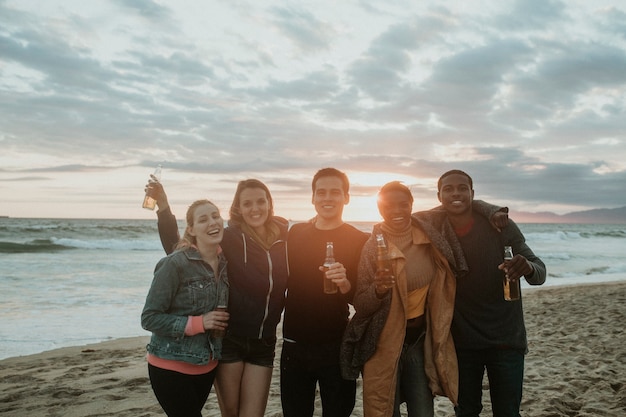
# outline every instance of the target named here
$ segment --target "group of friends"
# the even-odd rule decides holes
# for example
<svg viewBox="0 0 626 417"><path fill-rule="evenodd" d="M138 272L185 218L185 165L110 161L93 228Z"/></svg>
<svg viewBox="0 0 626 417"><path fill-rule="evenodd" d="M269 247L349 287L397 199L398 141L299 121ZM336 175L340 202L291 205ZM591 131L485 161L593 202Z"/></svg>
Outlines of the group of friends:
<svg viewBox="0 0 626 417"><path fill-rule="evenodd" d="M530 249L517 225L508 216L506 208L475 200L472 177L460 170L447 171L438 179L438 208L413 213L413 197L409 188L397 180L386 184L378 192L378 208L383 220L368 234L343 221L343 210L350 200L348 176L336 168L323 168L312 179L312 201L316 214L311 221L293 224L275 215L272 196L266 184L253 178L238 183L226 226L217 206L208 200L197 200L188 207L182 239L161 182L148 182L145 191L157 201L158 230L166 256L157 263L141 318L142 326L153 334L147 347L148 372L155 396L168 416L199 416L214 385L222 416L262 417L265 413L271 382L279 322L283 319L280 377L281 404L284 417L313 416L318 385L324 417L350 417L355 405L357 378L363 377L363 416L400 416L400 404L405 403L409 417L434 416L434 396L446 396L452 402L457 416L480 416L483 379L486 370L494 416L519 417L527 340L521 301L504 300L502 279L520 280L523 276L530 285L541 285L546 279L546 266ZM382 271L377 266L377 239L381 233L387 242L393 270ZM327 242L333 242L335 261L325 273L322 268ZM325 294L322 280L331 279L339 288L336 294ZM504 245L513 247L514 259L503 260Z"/></svg>

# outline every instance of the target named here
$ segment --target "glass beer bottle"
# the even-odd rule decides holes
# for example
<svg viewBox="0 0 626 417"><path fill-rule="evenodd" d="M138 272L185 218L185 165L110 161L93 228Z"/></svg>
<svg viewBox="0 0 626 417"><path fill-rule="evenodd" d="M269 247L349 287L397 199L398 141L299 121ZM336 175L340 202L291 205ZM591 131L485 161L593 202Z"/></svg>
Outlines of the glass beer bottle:
<svg viewBox="0 0 626 417"><path fill-rule="evenodd" d="M142 206L143 208L151 210L155 210L154 209L156 205L156 200L149 195L149 192L146 192ZM161 177L162 166L158 165L153 174L154 180L151 176L149 182L152 183L160 181Z"/></svg>
<svg viewBox="0 0 626 417"><path fill-rule="evenodd" d="M393 275L393 268L391 260L385 240L383 234L376 234L377 246L377 273L383 273L386 275ZM388 289L392 287L385 284L384 288Z"/></svg>
<svg viewBox="0 0 626 417"><path fill-rule="evenodd" d="M335 263L333 242L326 242L326 254L325 259L323 265L324 268L322 273L323 275L323 288L325 294L336 294L338 289L336 284L330 279L326 277L326 273L329 269L331 264Z"/></svg>
<svg viewBox="0 0 626 417"><path fill-rule="evenodd" d="M223 312L227 311L228 303L228 291L221 291L218 296L218 302L216 307L213 311L219 311ZM209 332L213 338L223 338L226 333L226 329L213 329Z"/></svg>
<svg viewBox="0 0 626 417"><path fill-rule="evenodd" d="M512 301L519 300L521 295L520 280L518 279L510 279L505 275L503 280L504 298L507 301ZM511 246L504 246L504 261L510 261L513 257L513 252Z"/></svg>

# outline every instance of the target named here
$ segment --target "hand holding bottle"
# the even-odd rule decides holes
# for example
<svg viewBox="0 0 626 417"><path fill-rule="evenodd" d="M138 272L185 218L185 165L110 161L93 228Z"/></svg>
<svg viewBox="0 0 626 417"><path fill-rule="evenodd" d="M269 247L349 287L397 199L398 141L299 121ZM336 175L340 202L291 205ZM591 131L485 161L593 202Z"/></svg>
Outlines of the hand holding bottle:
<svg viewBox="0 0 626 417"><path fill-rule="evenodd" d="M395 277L391 260L386 243L382 234L376 234L377 244L377 268L374 281L377 294L382 295L388 292L395 284Z"/></svg>
<svg viewBox="0 0 626 417"><path fill-rule="evenodd" d="M523 256L518 254L512 256L512 250L510 256L505 254L504 262L497 267L504 271L507 276L511 279L521 279L522 276L530 276L534 273L534 269L531 263Z"/></svg>
<svg viewBox="0 0 626 417"><path fill-rule="evenodd" d="M507 301L514 301L519 299L521 293L519 280L509 275L508 271L514 257L513 255L512 246L504 246L504 262L499 265L499 269L504 270L505 274L503 281L503 285L504 299Z"/></svg>
<svg viewBox="0 0 626 417"><path fill-rule="evenodd" d="M323 290L325 294L333 294L337 293L337 286L333 280L332 276L334 272L330 272L336 262L334 256L334 247L333 242L326 242L326 253L325 258L323 264L320 268L320 271L322 271L323 277Z"/></svg>
<svg viewBox="0 0 626 417"><path fill-rule="evenodd" d="M319 268L323 273L325 281L325 285L329 286L331 291L334 290L334 292L327 292L327 294L334 294L338 290L343 294L349 292L352 287L350 282L347 278L347 273L346 269L342 263L335 262L327 266L320 266Z"/></svg>
<svg viewBox="0 0 626 417"><path fill-rule="evenodd" d="M150 179L145 186L145 190L146 194L156 201L159 211L161 211L169 207L168 199L162 183L156 180L152 173Z"/></svg>
<svg viewBox="0 0 626 417"><path fill-rule="evenodd" d="M504 271L505 275L503 283L504 293L505 300L510 301L518 300L521 295L520 281L522 276L528 276L533 274L534 270L532 266L525 257L518 254L514 256L511 246L505 246L504 253L504 262L497 267Z"/></svg>
<svg viewBox="0 0 626 417"><path fill-rule="evenodd" d="M376 272L374 282L376 289L377 294L384 294L388 292L395 284L395 277L392 270L387 269L378 269Z"/></svg>
<svg viewBox="0 0 626 417"><path fill-rule="evenodd" d="M161 175L161 165L158 165L153 174L151 174L148 185L146 187L145 192L146 192L142 206L142 207L153 211L157 203L157 201L154 190L155 190L154 184L159 184L160 179Z"/></svg>
<svg viewBox="0 0 626 417"><path fill-rule="evenodd" d="M226 328L228 327L229 313L226 311L226 307L219 306L214 310L206 313L202 316L204 329L210 331L211 336L217 338L225 336Z"/></svg>

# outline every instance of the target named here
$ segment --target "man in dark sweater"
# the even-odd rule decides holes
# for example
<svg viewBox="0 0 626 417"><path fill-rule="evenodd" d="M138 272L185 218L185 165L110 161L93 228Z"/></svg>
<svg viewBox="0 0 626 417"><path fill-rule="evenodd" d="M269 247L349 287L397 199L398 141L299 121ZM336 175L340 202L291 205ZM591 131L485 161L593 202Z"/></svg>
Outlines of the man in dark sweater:
<svg viewBox="0 0 626 417"><path fill-rule="evenodd" d="M518 417L522 394L524 356L527 351L527 341L523 315L522 300L508 301L504 300L503 281L505 275L514 280L524 277L531 286L545 283L546 269L544 264L525 243L525 238L513 220L499 232L491 226L488 220L472 212L472 202L474 197L473 182L470 176L463 171L453 170L443 174L438 181L438 197L460 244L468 267L468 272L458 277L452 332L457 353L459 368L459 404L455 409L457 417L478 417L482 409L482 382L485 368L488 374L493 415L500 417ZM512 246L515 255L511 261L503 261L504 245Z"/></svg>
<svg viewBox="0 0 626 417"><path fill-rule="evenodd" d="M350 303L356 288L357 269L362 247L369 235L343 222L342 215L344 206L349 203L349 181L344 173L333 168L324 168L316 173L312 182L312 199L317 215L313 221L292 226L288 235L288 252L289 274L284 315L280 384L283 413L285 417L305 417L313 415L316 387L318 383L324 416L349 417L355 405L356 381L343 379L340 372L339 353L342 336L348 322ZM333 242L336 262L325 275L320 268L324 261L327 242ZM323 290L323 279L332 279L339 289L336 294L325 294Z"/></svg>

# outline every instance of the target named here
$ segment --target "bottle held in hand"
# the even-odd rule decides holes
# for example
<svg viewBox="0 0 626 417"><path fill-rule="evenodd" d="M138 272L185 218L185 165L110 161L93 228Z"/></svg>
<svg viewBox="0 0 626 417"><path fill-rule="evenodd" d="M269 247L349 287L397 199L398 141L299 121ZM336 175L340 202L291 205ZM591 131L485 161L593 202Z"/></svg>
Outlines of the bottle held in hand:
<svg viewBox="0 0 626 417"><path fill-rule="evenodd" d="M217 306L213 309L216 311L224 312L228 311L228 295L229 295L228 291L222 291L224 290L218 292ZM226 329L211 329L210 333L211 337L216 338L223 338L226 333ZM219 283L218 285L218 290L221 288Z"/></svg>
<svg viewBox="0 0 626 417"><path fill-rule="evenodd" d="M331 264L335 263L333 242L326 242L326 254L325 259L323 265L324 268L322 272L323 278L323 286L325 294L333 294L337 293L338 289L336 284L329 278L327 278L326 273L329 269Z"/></svg>
<svg viewBox="0 0 626 417"><path fill-rule="evenodd" d="M505 275L503 281L504 299L508 301L512 301L519 300L521 294L520 279L510 279ZM513 252L511 246L504 246L504 261L510 261L513 257Z"/></svg>
<svg viewBox="0 0 626 417"><path fill-rule="evenodd" d="M156 205L156 200L150 196L150 191L148 190L145 195L142 206L143 208L151 210L155 210L154 209ZM153 174L154 179L151 177L149 181L150 182L160 181L161 177L161 173L162 167L161 165L158 165Z"/></svg>
<svg viewBox="0 0 626 417"><path fill-rule="evenodd" d="M226 330L224 329L213 329L209 332L213 338L222 338L225 336ZM225 305L219 305L215 308L215 311L227 312L227 306Z"/></svg>
<svg viewBox="0 0 626 417"><path fill-rule="evenodd" d="M384 276L389 277L393 275L393 268L391 260L385 240L383 234L376 234L377 246L377 274L381 274ZM391 288L391 285L386 285L382 286L386 289Z"/></svg>

